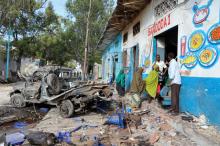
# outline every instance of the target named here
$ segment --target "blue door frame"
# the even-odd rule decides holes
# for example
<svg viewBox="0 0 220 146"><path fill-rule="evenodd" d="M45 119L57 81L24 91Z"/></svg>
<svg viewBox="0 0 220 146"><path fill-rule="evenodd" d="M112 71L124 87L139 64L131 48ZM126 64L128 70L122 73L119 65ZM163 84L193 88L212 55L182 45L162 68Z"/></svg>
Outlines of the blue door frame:
<svg viewBox="0 0 220 146"><path fill-rule="evenodd" d="M126 92L130 90L131 82L132 84L133 75L135 71L135 62L138 63L139 63L139 46L138 44L136 45L130 49L130 62L128 68L128 72L126 76L125 83L125 90ZM134 54L134 48L136 48L136 53L134 57ZM139 66L139 64L136 65ZM135 61L134 59L135 56Z"/></svg>
<svg viewBox="0 0 220 146"><path fill-rule="evenodd" d="M152 58L152 62L153 64L156 60L157 50L157 40L154 36L153 41L153 47Z"/></svg>

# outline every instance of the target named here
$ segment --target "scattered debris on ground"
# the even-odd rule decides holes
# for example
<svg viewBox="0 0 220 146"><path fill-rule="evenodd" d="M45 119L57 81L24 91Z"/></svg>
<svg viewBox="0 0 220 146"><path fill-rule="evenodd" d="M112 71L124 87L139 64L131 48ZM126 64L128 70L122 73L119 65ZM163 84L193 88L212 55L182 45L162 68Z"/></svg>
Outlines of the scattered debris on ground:
<svg viewBox="0 0 220 146"><path fill-rule="evenodd" d="M18 131L23 128L25 127L28 129L30 129L34 127L39 121L43 119L43 118L47 113L46 109L49 110L49 108L43 108L32 106L24 108L20 109L19 109L11 107L0 107L0 135L4 133L10 133L14 131Z"/></svg>
<svg viewBox="0 0 220 146"><path fill-rule="evenodd" d="M46 145L50 146L55 145L59 146L68 145L73 145L82 146L86 145L91 146L137 146L198 146L209 145L216 146L220 144L220 135L218 130L214 127L208 125L206 119L202 116L198 118L188 114L181 114L177 116L172 116L155 101L149 104L148 102L143 101L140 108L133 108L125 101L126 99L118 97L118 95L113 92L113 96L111 96L112 92L111 90L99 90L104 88L103 87L93 83L89 83L89 88L74 93L84 93L98 90L100 94L110 97L108 100L103 100L97 101L94 108L88 108L83 112L74 113L73 117L69 118L63 118L59 113L59 109L55 108L36 107L31 105L25 108L17 109L10 107L1 107L0 114L0 126L1 130L0 134L7 133L0 138L0 144L2 143L1 139L6 139L7 143L21 144L27 146L31 144Z"/></svg>

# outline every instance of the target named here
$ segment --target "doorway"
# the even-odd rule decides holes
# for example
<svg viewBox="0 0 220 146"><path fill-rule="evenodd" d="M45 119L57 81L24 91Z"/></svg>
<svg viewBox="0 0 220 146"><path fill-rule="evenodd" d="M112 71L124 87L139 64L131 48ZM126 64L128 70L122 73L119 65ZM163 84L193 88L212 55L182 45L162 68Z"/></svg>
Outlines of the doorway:
<svg viewBox="0 0 220 146"><path fill-rule="evenodd" d="M126 92L129 91L132 81L134 73L138 67L139 65L139 46L138 44L134 46L130 49L130 53L129 60L130 60L128 66L128 71L126 75L125 84L126 84L125 89Z"/></svg>
<svg viewBox="0 0 220 146"><path fill-rule="evenodd" d="M133 58L134 62L133 60L133 65L134 71L138 68L139 62L139 50L137 46L134 46L133 49Z"/></svg>
<svg viewBox="0 0 220 146"><path fill-rule="evenodd" d="M123 68L127 67L127 51L123 51L123 55L122 53L123 58L122 65L123 63Z"/></svg>
<svg viewBox="0 0 220 146"><path fill-rule="evenodd" d="M156 36L155 35L156 43L156 48L155 47L154 50L156 49L156 52L158 52L154 54L159 54L162 61L167 61L167 57L168 53L172 52L173 54L174 52L175 56L177 56L178 44L178 26L176 26L172 28Z"/></svg>

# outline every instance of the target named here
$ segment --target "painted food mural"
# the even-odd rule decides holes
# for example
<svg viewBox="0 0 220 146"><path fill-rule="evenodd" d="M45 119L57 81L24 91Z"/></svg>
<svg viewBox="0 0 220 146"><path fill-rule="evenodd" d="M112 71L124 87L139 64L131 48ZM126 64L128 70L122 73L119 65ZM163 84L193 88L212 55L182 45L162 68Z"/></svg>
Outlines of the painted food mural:
<svg viewBox="0 0 220 146"><path fill-rule="evenodd" d="M193 18L193 22L196 27L201 27L205 21L206 21L208 17L210 12L210 8L209 8L213 1L214 0L208 0L207 4L201 6L200 4L199 6L199 3L195 1L195 5L194 5L192 10L193 10L194 13Z"/></svg>
<svg viewBox="0 0 220 146"><path fill-rule="evenodd" d="M150 66L151 61L150 60L149 53L148 49L149 51L149 48L145 48L145 46L142 53L142 67L147 68Z"/></svg>
<svg viewBox="0 0 220 146"><path fill-rule="evenodd" d="M144 65L147 69L150 65L150 59L148 58L146 58L144 64Z"/></svg>
<svg viewBox="0 0 220 146"><path fill-rule="evenodd" d="M200 65L205 68L211 67L216 61L218 57L218 46L216 46L220 44L220 19L219 22L211 26L207 33L202 30L202 29L194 31L190 36L187 43L188 45L188 51L189 51L185 56L184 53L185 49L184 46L185 40L184 42L185 36L182 36L181 41L181 58L183 58L181 61L183 65L187 68L192 68L197 65L198 61ZM208 4L201 6L196 2L193 8L194 13L193 18L193 23L194 23L196 27L201 27L202 25L207 19L209 15L210 11L210 5L212 4L213 0L208 0ZM206 43L206 37L208 41Z"/></svg>
<svg viewBox="0 0 220 146"><path fill-rule="evenodd" d="M189 49L189 50L193 52L195 51L199 51L197 50L201 49L204 44L206 39L205 40L205 35L204 31L200 30L198 30L193 33L192 34L189 39L189 45L188 43Z"/></svg>
<svg viewBox="0 0 220 146"><path fill-rule="evenodd" d="M205 67L207 67L213 65L217 58L217 52L215 47L213 46L209 46L211 45L207 46L206 46L204 50L202 50L199 54L199 60L201 65Z"/></svg>
<svg viewBox="0 0 220 146"><path fill-rule="evenodd" d="M214 25L209 29L208 34L208 41L213 44L217 44L220 43L220 23L218 23Z"/></svg>
<svg viewBox="0 0 220 146"><path fill-rule="evenodd" d="M196 66L197 62L197 58L195 54L190 52L188 52L184 58L181 63L182 64L186 67L188 68L192 68Z"/></svg>
<svg viewBox="0 0 220 146"><path fill-rule="evenodd" d="M208 7L204 7L206 8L202 8L198 10L197 10L193 17L193 21L195 24L199 24L204 22L207 18L209 14L209 10Z"/></svg>
<svg viewBox="0 0 220 146"><path fill-rule="evenodd" d="M152 40L153 42L152 37L149 37L147 40L145 45L144 46L144 47L142 55L142 67L147 68L149 68L151 64L150 55L151 55L152 47Z"/></svg>
<svg viewBox="0 0 220 146"><path fill-rule="evenodd" d="M181 37L181 55L182 57L185 56L186 48L187 37L186 36L182 36L184 37Z"/></svg>

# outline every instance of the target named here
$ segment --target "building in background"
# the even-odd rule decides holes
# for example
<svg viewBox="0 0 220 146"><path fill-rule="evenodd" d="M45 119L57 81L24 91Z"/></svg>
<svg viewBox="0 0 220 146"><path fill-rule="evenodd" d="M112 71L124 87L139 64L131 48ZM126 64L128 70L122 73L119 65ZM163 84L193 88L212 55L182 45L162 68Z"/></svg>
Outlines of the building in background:
<svg viewBox="0 0 220 146"><path fill-rule="evenodd" d="M73 61L76 66L75 65L75 69L73 69L73 77L75 78L82 79L82 69L81 64L74 60Z"/></svg>
<svg viewBox="0 0 220 146"><path fill-rule="evenodd" d="M180 97L180 110L183 112L189 112L197 116L205 115L209 122L220 127L220 105L218 101L220 101L220 62L219 58L220 48L220 1L214 0L203 0L199 1L193 0L150 0L128 1L118 0L118 3L108 24L101 40L98 45L100 49L105 49L107 48L102 46L108 46L112 44L117 37L121 33L123 42L121 45L123 60L122 64L127 69L126 78L126 89L129 90L131 80L136 67L143 67L145 70L143 77L144 78L148 75L156 58L156 54L160 54L161 59L166 60L168 52L172 52L176 54L176 58L181 66L182 83ZM111 68L111 64L109 63L103 62L103 66ZM106 77L106 72L104 72L104 76Z"/></svg>
<svg viewBox="0 0 220 146"><path fill-rule="evenodd" d="M16 58L14 54L16 50L15 46L14 48L13 46L11 50L10 49L11 58L10 56L9 69L8 76L9 81L13 81L11 82L17 81L18 77L17 76L17 72L19 65L19 63L18 63ZM0 81L5 81L6 79L6 51L5 46L0 46Z"/></svg>
<svg viewBox="0 0 220 146"><path fill-rule="evenodd" d="M96 80L103 78L102 77L102 65L97 63L94 63L93 72L93 79Z"/></svg>

